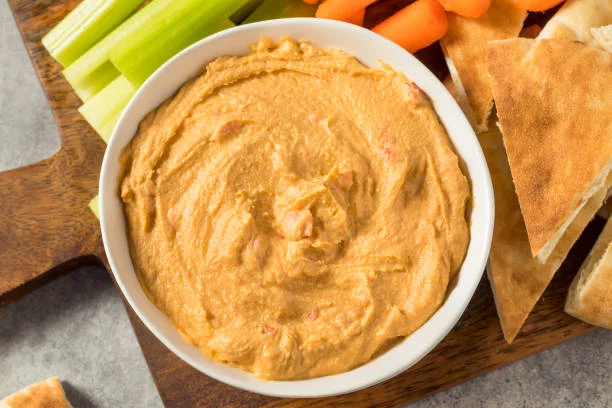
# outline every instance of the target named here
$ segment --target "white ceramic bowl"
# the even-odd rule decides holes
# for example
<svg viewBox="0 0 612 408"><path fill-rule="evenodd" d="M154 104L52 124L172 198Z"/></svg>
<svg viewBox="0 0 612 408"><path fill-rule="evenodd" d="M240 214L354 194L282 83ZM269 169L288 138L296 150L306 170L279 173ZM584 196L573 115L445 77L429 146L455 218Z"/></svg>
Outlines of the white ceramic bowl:
<svg viewBox="0 0 612 408"><path fill-rule="evenodd" d="M329 20L298 18L262 22L229 29L198 42L174 57L152 75L131 100L117 124L105 154L100 177L100 220L105 249L115 278L127 300L140 318L159 340L178 356L196 369L218 380L245 390L279 397L317 397L341 394L371 386L404 371L422 358L442 340L457 322L468 304L481 278L489 252L494 218L493 195L489 172L479 144L468 122L451 96L437 78L415 58L400 47L380 36L358 26ZM341 49L355 56L368 66L377 66L381 59L411 79L428 94L458 153L465 163L471 180L474 205L471 222L471 239L464 263L458 275L458 279L441 308L417 331L371 362L345 373L299 381L266 381L258 379L249 373L217 362L207 357L181 337L167 318L146 297L136 277L129 251L122 205L118 192L119 154L135 134L138 125L145 115L175 93L186 80L198 74L207 63L220 55L242 55L249 52L249 45L257 41L261 35L277 40L284 36L312 40L318 46Z"/></svg>

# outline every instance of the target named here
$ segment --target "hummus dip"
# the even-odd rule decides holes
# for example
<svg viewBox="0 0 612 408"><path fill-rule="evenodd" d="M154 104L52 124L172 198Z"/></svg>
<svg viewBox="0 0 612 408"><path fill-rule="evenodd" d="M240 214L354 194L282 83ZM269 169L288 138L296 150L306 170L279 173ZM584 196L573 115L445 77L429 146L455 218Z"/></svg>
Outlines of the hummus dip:
<svg viewBox="0 0 612 408"><path fill-rule="evenodd" d="M122 155L124 167L120 190L126 216L131 254L140 281L151 301L168 316L184 337L213 359L247 370L264 379L295 380L344 372L369 361L378 352L420 327L443 303L449 283L462 265L469 241L468 208L471 190L447 135L426 95L403 75L387 67L371 70L341 50L317 48L306 42L283 39L277 46L263 38L248 55L220 57L207 65L205 73L184 85L180 91L143 120L136 135Z"/></svg>

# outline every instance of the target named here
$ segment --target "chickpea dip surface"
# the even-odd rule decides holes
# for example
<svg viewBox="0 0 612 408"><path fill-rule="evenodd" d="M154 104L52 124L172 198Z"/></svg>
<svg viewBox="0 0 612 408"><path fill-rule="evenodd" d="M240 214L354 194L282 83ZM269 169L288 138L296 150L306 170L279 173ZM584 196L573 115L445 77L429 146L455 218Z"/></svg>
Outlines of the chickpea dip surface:
<svg viewBox="0 0 612 408"><path fill-rule="evenodd" d="M132 259L140 282L151 301L166 314L183 336L211 358L254 373L259 378L274 380L296 380L344 372L369 361L375 354L419 328L443 304L450 281L459 271L469 244L468 208L472 193L452 145L427 96L405 76L386 66L372 70L341 50L318 48L307 42L283 39L278 45L263 37L248 55L221 57L210 63L203 74L185 84L180 91L143 120L135 137L121 155L124 169L120 184Z"/></svg>

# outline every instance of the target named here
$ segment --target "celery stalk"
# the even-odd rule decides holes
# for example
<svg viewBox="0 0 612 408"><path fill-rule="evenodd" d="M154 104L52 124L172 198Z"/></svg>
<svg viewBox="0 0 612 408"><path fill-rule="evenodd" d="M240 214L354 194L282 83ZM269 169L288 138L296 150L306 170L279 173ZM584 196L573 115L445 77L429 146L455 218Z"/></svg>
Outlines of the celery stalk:
<svg viewBox="0 0 612 408"><path fill-rule="evenodd" d="M140 86L156 68L175 54L193 43L216 31L221 21L227 25L228 18L243 6L249 0L184 0L180 1L170 0L156 0L161 3L167 3L164 14L160 16L154 16L145 24L140 26L131 36L127 37L121 42L114 45L110 52L110 59L114 66L136 86Z"/></svg>
<svg viewBox="0 0 612 408"><path fill-rule="evenodd" d="M317 7L316 5L308 4L301 0L265 0L248 18L244 20L242 24L274 19L296 17L314 17Z"/></svg>
<svg viewBox="0 0 612 408"><path fill-rule="evenodd" d="M150 24L155 24L159 20L164 18L166 11L174 0L156 0L147 4L102 39L63 71L65 77L84 102L104 88L120 74L109 62L109 51L118 44L129 38L133 38L141 27ZM183 3L182 0L175 3Z"/></svg>
<svg viewBox="0 0 612 408"><path fill-rule="evenodd" d="M78 109L79 111L87 121L107 143L113 130L115 124L123 110L130 100L136 90L125 77L120 76Z"/></svg>
<svg viewBox="0 0 612 408"><path fill-rule="evenodd" d="M103 89L121 74L118 72L111 62L107 60L91 72L92 73L78 82L71 84L76 93L83 102L87 102L91 98Z"/></svg>
<svg viewBox="0 0 612 408"><path fill-rule="evenodd" d="M243 6L228 18L235 24L238 25L242 23L257 7L259 7L263 0L248 0L244 6Z"/></svg>
<svg viewBox="0 0 612 408"><path fill-rule="evenodd" d="M112 51L110 57L112 63L134 86L139 87L159 67L177 53L197 41L215 33L234 26L232 22L226 18L211 24L206 23L194 30L187 25L201 19L201 16L193 19L183 20L181 23L186 30L174 30L167 35L156 38L154 44L138 50L117 49L117 51Z"/></svg>
<svg viewBox="0 0 612 408"><path fill-rule="evenodd" d="M47 34L42 38L42 43L51 55L64 67L69 65L127 18L144 0L84 0Z"/></svg>
<svg viewBox="0 0 612 408"><path fill-rule="evenodd" d="M99 219L99 197L97 196L95 196L89 203L88 205L90 209L97 218Z"/></svg>
<svg viewBox="0 0 612 408"><path fill-rule="evenodd" d="M115 113L109 120L100 127L97 131L104 141L108 143L116 125L123 110L129 101L129 100L122 106L120 110Z"/></svg>

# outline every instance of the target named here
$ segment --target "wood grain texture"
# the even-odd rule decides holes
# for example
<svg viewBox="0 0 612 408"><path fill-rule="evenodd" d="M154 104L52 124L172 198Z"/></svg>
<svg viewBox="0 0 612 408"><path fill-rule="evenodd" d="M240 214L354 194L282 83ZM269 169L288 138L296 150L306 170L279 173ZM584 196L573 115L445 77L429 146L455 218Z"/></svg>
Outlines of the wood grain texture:
<svg viewBox="0 0 612 408"><path fill-rule="evenodd" d="M50 158L32 165L0 173L0 246L2 253L0 257L0 305L15 299L47 281L79 266L95 263L97 257L103 256L98 221L88 209L87 204L96 193L99 170L104 150L104 143L89 127L76 110L78 99L61 75L61 67L48 56L40 43L40 39L48 29L59 21L68 9L77 5L76 1L53 4L46 2L21 1L11 3L28 52L33 62L59 128L61 144L57 153Z"/></svg>
<svg viewBox="0 0 612 408"><path fill-rule="evenodd" d="M61 74L61 68L44 50L40 42L43 35L76 5L79 1L35 0L8 0L27 49L57 122L62 146L54 156L33 165L0 173L0 305L13 300L49 280L82 265L98 263L108 268L102 247L98 223L87 207L89 200L96 194L99 168L105 145L77 113L79 101ZM596 219L587 229L534 310L516 341L511 345L506 344L502 335L488 283L485 277L462 319L442 343L418 364L401 375L368 389L343 396L321 399L282 399L266 397L242 391L218 382L194 370L171 353L147 330L126 303L129 316L146 359L166 407L316 407L339 406L362 407L368 406L389 407L414 400L474 377L592 330L591 326L584 324L563 313L563 304L568 285L595 239L603 223ZM381 0L368 10L365 24L370 27L411 1ZM439 47L433 46L417 54L440 78L447 74Z"/></svg>

